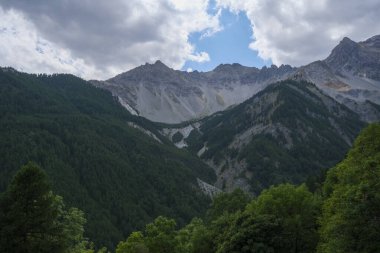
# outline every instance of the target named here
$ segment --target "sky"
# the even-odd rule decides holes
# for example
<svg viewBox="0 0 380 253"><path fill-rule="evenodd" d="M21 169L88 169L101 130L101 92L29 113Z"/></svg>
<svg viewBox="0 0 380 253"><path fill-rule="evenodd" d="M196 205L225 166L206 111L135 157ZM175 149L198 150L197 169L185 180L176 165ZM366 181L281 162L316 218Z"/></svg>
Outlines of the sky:
<svg viewBox="0 0 380 253"><path fill-rule="evenodd" d="M286 64L299 66L318 60L326 58L333 48L345 36L357 41L362 41L380 33L380 0L317 0L191 0L115 0L111 1L97 0L0 0L0 66L10 66L18 70L33 73L71 73L86 79L106 79L146 63L153 63L158 60L175 69L187 71L209 71L220 64L233 63L257 67Z"/></svg>

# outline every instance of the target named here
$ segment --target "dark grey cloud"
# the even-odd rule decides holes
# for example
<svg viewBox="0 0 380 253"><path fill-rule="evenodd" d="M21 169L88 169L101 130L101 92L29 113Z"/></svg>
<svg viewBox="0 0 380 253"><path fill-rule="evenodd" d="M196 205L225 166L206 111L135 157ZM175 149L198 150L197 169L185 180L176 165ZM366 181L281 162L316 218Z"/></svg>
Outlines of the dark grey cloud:
<svg viewBox="0 0 380 253"><path fill-rule="evenodd" d="M167 26L168 17L173 10L168 4L163 3L159 5L160 11L151 15L139 15L136 6L136 1L108 1L98 0L88 1L66 0L62 1L30 0L7 0L0 4L6 9L15 9L20 11L35 24L42 36L48 40L52 41L63 47L68 48L76 55L89 61L93 61L104 64L120 64L126 60L114 56L120 54L123 49L135 43L146 43L150 41L160 41L164 35L160 31L163 27Z"/></svg>
<svg viewBox="0 0 380 253"><path fill-rule="evenodd" d="M86 64L93 65L101 71L108 72L115 72L115 69L128 68L159 59L174 67L181 67L187 59L193 59L201 61L207 58L198 57L193 47L188 41L188 36L191 32L208 30L217 30L219 26L218 18L207 13L208 0L196 0L191 4L182 3L174 0L115 0L111 1L97 0L63 0L59 1L41 0L1 0L0 5L6 12L13 11L21 13L29 21L34 24L39 36L59 47L70 50L73 56L84 60ZM192 24L196 20L196 24Z"/></svg>

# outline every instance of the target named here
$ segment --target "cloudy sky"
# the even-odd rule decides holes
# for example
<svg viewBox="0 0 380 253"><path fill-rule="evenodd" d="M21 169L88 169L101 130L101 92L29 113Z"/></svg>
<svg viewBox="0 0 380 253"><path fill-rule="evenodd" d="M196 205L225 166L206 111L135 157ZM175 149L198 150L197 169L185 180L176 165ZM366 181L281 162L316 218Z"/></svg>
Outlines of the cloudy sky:
<svg viewBox="0 0 380 253"><path fill-rule="evenodd" d="M380 0L317 0L190 0L114 0L110 1L98 0L0 0L0 66L11 66L22 71L38 73L48 73L63 72L76 74L86 79L105 79L145 63L151 63L160 60L174 69L207 71L222 63L240 63L244 65L259 67L272 64L289 64L297 66L326 57L334 46L345 36L359 42L380 33Z"/></svg>

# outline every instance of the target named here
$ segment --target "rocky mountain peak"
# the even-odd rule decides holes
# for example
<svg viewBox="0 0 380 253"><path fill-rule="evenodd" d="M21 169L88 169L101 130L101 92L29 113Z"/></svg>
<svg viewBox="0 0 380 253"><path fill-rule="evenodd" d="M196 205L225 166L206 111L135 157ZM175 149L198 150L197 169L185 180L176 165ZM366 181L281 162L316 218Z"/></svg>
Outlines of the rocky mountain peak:
<svg viewBox="0 0 380 253"><path fill-rule="evenodd" d="M146 63L133 69L126 72L124 72L106 81L113 82L119 82L130 81L143 80L147 79L151 81L154 81L168 75L175 75L175 70L172 69L167 66L159 60L156 61L156 62L152 64L150 63Z"/></svg>
<svg viewBox="0 0 380 253"><path fill-rule="evenodd" d="M144 65L137 68L143 67L142 68L143 70L154 71L163 71L174 70L170 68L169 67L159 60L157 60L154 64L147 63Z"/></svg>
<svg viewBox="0 0 380 253"><path fill-rule="evenodd" d="M325 59L325 63L331 68L333 72L341 76L357 76L361 77L368 78L379 81L380 79L380 61L379 63L380 55L380 35L371 38L363 42L356 43L348 38L344 38L333 50L329 57Z"/></svg>
<svg viewBox="0 0 380 253"><path fill-rule="evenodd" d="M247 69L250 67L241 66L243 65L236 63L232 63L234 64L221 64L216 67L213 71L214 72L223 72L225 73L238 71Z"/></svg>
<svg viewBox="0 0 380 253"><path fill-rule="evenodd" d="M356 44L356 42L355 42L349 38L348 37L344 37L340 42L339 45L349 45Z"/></svg>
<svg viewBox="0 0 380 253"><path fill-rule="evenodd" d="M358 47L358 44L349 38L348 37L344 37L340 42L332 51L331 55L344 54L348 54L350 53Z"/></svg>
<svg viewBox="0 0 380 253"><path fill-rule="evenodd" d="M164 64L164 63L159 60L158 60L153 64L151 64L152 66L160 68L168 68L168 66Z"/></svg>
<svg viewBox="0 0 380 253"><path fill-rule="evenodd" d="M375 35L377 36L374 36L370 38L365 41L360 43L362 45L367 46L365 47L370 47L380 49L380 35Z"/></svg>
<svg viewBox="0 0 380 253"><path fill-rule="evenodd" d="M110 90L114 95L119 97L124 103L132 108L142 116L154 121L169 123L177 123L206 116L234 105L241 103L261 90L271 83L290 78L294 80L305 80L315 83L321 89L334 98L343 97L338 101L346 101L345 98L361 102L368 100L378 104L380 100L380 35L358 43L345 36L325 60L315 62L299 68L295 68L288 65L274 66L265 66L261 68L243 66L237 63L231 64L221 64L211 71L203 72L188 72L171 69L159 60L154 63L148 63L103 82L92 82L97 86ZM363 112L352 107L359 113Z"/></svg>
<svg viewBox="0 0 380 253"><path fill-rule="evenodd" d="M325 62L334 70L338 71L343 67L348 67L347 64L350 60L350 58L355 57L357 51L359 46L357 43L346 37L344 37L341 41L332 51L330 55L326 58Z"/></svg>

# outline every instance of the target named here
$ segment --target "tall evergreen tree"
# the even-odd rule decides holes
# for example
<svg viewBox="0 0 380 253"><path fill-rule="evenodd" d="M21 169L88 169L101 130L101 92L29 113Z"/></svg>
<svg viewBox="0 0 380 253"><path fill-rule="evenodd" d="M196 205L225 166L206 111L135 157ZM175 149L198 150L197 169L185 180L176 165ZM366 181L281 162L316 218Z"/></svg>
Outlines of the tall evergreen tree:
<svg viewBox="0 0 380 253"><path fill-rule="evenodd" d="M52 192L46 174L36 164L28 163L17 173L7 190L1 197L0 204L0 252L26 253L63 252L65 249L65 241L63 237L64 228L59 220L59 205L55 205L55 197Z"/></svg>

